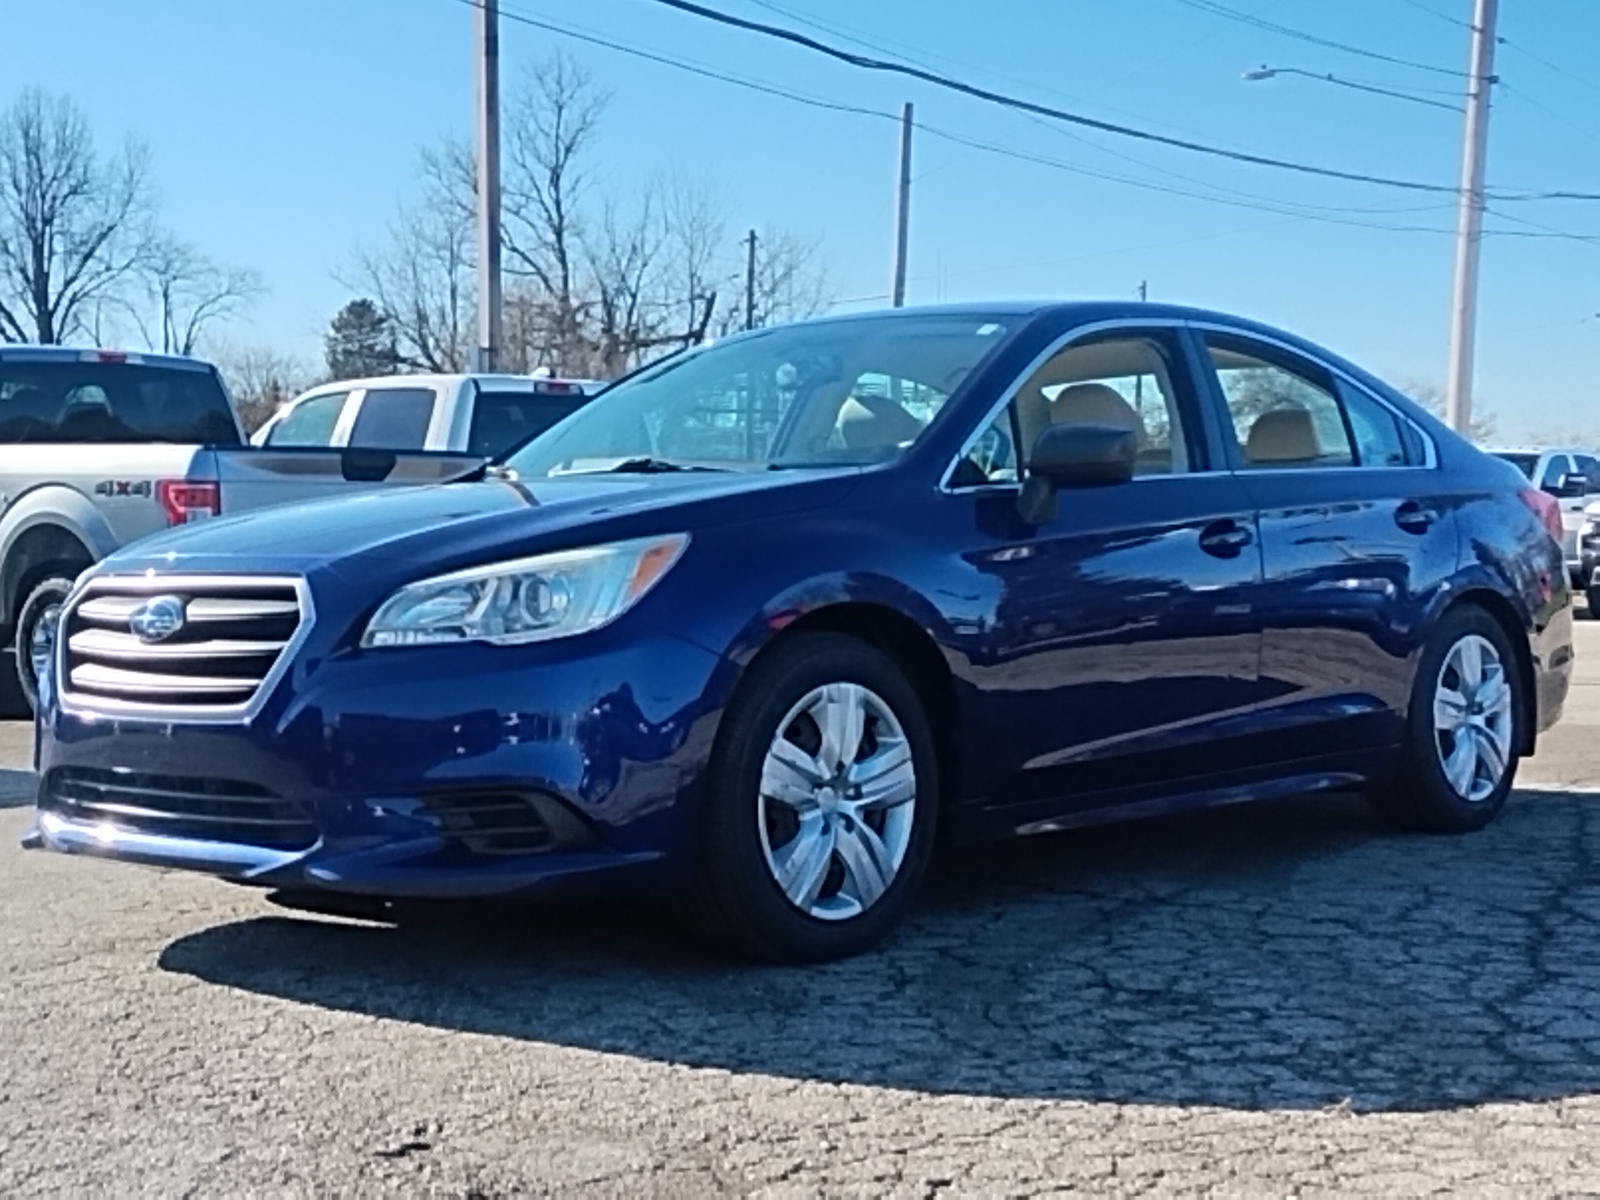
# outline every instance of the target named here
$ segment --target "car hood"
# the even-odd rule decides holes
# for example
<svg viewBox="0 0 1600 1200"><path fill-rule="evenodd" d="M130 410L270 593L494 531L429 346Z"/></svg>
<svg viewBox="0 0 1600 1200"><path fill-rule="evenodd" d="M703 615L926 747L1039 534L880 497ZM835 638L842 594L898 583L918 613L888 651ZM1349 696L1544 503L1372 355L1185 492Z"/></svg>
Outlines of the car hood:
<svg viewBox="0 0 1600 1200"><path fill-rule="evenodd" d="M143 538L104 561L95 573L220 573L328 575L385 583L389 576L416 577L572 545L696 529L736 520L774 518L834 502L853 486L859 471L702 473L566 477L525 482L460 483L383 492L265 509L229 518L214 519Z"/></svg>

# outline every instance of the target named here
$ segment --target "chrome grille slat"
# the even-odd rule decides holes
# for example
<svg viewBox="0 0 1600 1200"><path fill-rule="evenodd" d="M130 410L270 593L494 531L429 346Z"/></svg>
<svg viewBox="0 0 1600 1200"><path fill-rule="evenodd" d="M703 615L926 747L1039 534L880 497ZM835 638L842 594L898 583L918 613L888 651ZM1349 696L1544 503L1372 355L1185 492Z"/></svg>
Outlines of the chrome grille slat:
<svg viewBox="0 0 1600 1200"><path fill-rule="evenodd" d="M60 624L60 674L64 702L115 713L210 720L244 717L282 670L310 623L309 597L298 579L174 575L105 577L91 581L84 595L70 605ZM132 620L139 609L158 597L178 600L182 618L174 629L162 629ZM132 631L137 622L150 641Z"/></svg>
<svg viewBox="0 0 1600 1200"><path fill-rule="evenodd" d="M235 639L216 639L206 641L146 644L133 635L101 629L90 629L70 636L69 648L72 653L87 658L133 659L196 658L238 658L274 656L288 643L284 640L250 641Z"/></svg>
<svg viewBox="0 0 1600 1200"><path fill-rule="evenodd" d="M74 690L129 695L178 695L218 693L237 695L253 693L259 684L258 679L175 675L126 670L91 663L71 668L69 679Z"/></svg>

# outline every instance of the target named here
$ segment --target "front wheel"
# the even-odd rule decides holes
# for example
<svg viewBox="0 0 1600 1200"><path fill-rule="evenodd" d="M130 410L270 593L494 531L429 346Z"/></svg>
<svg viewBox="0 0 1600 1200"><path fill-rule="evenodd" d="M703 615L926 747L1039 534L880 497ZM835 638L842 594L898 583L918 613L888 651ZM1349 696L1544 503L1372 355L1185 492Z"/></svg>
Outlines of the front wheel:
<svg viewBox="0 0 1600 1200"><path fill-rule="evenodd" d="M36 711L38 706L38 681L54 650L58 621L63 605L75 582L63 576L52 576L38 583L28 594L18 611L14 640L17 675L21 689L31 710Z"/></svg>
<svg viewBox="0 0 1600 1200"><path fill-rule="evenodd" d="M1403 828L1433 832L1468 832L1488 826L1504 806L1514 781L1526 704L1516 658L1503 628L1485 611L1476 607L1461 607L1446 614L1420 658L1412 697L1403 765L1395 778L1374 792L1373 801L1382 815Z"/></svg>
<svg viewBox="0 0 1600 1200"><path fill-rule="evenodd" d="M821 961L860 953L881 940L901 917L928 865L938 808L937 758L930 728L917 693L893 661L869 644L835 634L802 634L777 646L755 665L729 705L713 753L700 841L697 909L721 941L750 956L781 961Z"/></svg>

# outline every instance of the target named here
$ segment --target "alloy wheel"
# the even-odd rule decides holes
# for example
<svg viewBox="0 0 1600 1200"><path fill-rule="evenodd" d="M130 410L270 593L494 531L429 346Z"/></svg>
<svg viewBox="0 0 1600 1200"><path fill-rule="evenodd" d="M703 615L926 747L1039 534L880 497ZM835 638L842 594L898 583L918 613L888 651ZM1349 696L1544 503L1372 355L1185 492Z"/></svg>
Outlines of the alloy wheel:
<svg viewBox="0 0 1600 1200"><path fill-rule="evenodd" d="M1444 775L1455 794L1472 804L1488 799L1501 784L1510 764L1513 721L1513 694L1506 665L1493 643L1479 634L1468 634L1457 641L1445 657L1436 682L1433 706L1436 749Z"/></svg>

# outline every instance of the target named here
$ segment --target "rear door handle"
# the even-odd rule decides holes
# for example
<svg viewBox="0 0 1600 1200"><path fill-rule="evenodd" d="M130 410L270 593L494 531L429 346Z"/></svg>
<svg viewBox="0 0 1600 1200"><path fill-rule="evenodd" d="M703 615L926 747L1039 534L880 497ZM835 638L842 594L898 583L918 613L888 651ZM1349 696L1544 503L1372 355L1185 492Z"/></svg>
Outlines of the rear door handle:
<svg viewBox="0 0 1600 1200"><path fill-rule="evenodd" d="M1199 544L1202 550L1217 557L1226 558L1235 557L1255 540L1250 530L1231 519L1224 519L1208 526L1200 533Z"/></svg>
<svg viewBox="0 0 1600 1200"><path fill-rule="evenodd" d="M1423 533L1434 524L1439 516L1435 511L1415 501L1406 501L1399 506L1395 513L1395 522L1403 530L1414 533Z"/></svg>

